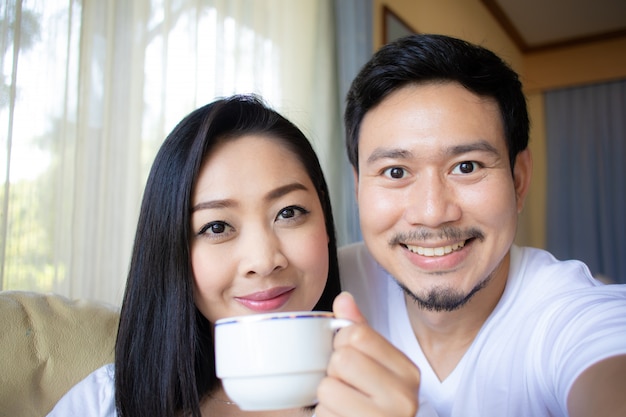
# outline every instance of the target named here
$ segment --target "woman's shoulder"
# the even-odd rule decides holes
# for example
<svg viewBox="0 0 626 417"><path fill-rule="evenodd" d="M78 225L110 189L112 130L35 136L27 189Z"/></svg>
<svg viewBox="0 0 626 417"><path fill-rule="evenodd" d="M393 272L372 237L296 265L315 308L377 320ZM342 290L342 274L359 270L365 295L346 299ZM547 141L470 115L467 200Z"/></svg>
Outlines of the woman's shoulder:
<svg viewBox="0 0 626 417"><path fill-rule="evenodd" d="M65 394L48 415L48 417L64 417L73 416L96 417L117 417L115 406L114 379L114 364L108 364L94 371L73 387Z"/></svg>

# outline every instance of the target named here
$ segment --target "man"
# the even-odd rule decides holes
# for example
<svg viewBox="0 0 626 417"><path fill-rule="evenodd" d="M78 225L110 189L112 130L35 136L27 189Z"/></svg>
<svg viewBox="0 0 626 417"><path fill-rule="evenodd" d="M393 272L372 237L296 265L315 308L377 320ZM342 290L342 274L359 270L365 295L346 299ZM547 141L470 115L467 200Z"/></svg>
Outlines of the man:
<svg viewBox="0 0 626 417"><path fill-rule="evenodd" d="M364 241L341 249L340 267L345 290L351 291L372 325L408 355L421 369L420 400L434 406L439 416L529 416L626 416L626 285L603 285L593 278L585 265L577 261L560 262L545 251L514 246L518 212L522 210L531 177L532 161L527 148L529 125L525 99L517 74L492 52L460 40L438 35L413 35L381 48L361 70L348 92L345 116L348 156L353 166Z"/></svg>

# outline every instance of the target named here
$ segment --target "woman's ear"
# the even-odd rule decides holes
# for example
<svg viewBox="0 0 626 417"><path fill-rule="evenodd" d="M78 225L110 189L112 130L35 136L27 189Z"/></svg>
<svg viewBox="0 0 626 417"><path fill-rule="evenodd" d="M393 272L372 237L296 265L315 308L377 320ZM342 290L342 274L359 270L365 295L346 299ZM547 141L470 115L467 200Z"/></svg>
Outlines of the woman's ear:
<svg viewBox="0 0 626 417"><path fill-rule="evenodd" d="M530 149L528 148L520 152L516 157L515 166L513 172L515 190L517 202L517 210L519 214L522 211L525 199L529 189L532 173L532 158Z"/></svg>

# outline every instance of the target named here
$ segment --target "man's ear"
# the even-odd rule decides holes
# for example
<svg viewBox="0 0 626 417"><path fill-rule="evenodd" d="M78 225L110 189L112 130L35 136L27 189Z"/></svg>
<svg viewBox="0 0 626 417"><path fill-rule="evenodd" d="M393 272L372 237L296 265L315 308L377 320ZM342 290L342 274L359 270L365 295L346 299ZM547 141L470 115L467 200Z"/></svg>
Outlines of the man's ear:
<svg viewBox="0 0 626 417"><path fill-rule="evenodd" d="M515 167L513 171L514 183L517 202L517 210L519 214L523 210L524 202L528 192L531 180L532 172L532 158L530 149L528 148L516 155Z"/></svg>
<svg viewBox="0 0 626 417"><path fill-rule="evenodd" d="M354 166L352 168L354 184L355 201L358 203L358 182L359 178L357 170Z"/></svg>

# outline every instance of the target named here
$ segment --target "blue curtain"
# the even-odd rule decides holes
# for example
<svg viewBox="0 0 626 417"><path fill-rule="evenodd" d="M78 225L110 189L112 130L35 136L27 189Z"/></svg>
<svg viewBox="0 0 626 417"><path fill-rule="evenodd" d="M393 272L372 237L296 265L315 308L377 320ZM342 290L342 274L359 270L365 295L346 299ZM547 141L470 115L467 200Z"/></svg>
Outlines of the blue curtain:
<svg viewBox="0 0 626 417"><path fill-rule="evenodd" d="M547 206L547 249L561 259L580 259L587 264L594 275L603 276L615 282L626 283L626 80L546 92L545 100L547 139L548 189Z"/></svg>
<svg viewBox="0 0 626 417"><path fill-rule="evenodd" d="M369 59L373 52L373 35L372 22L373 4L372 0L334 0L335 23L338 82L338 97L341 121L343 117L346 95L352 81L360 69ZM340 244L346 244L361 240L358 212L355 195L352 170L347 158L345 147L345 133L343 129L339 135L336 149L339 155L343 156L341 174L343 194L343 202L344 212L335 220L339 228L345 232L338 234ZM342 130L344 125L341 122Z"/></svg>

